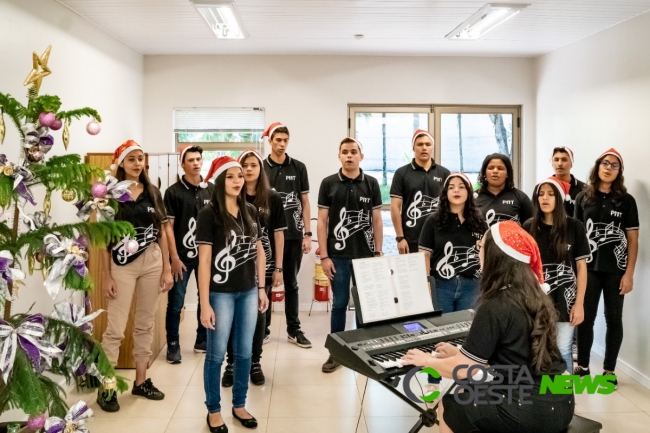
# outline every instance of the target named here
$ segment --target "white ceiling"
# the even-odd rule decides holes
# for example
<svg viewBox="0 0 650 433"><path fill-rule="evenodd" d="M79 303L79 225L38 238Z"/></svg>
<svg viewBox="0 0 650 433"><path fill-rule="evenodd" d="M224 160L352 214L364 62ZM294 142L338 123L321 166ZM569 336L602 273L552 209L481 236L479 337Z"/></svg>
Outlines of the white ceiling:
<svg viewBox="0 0 650 433"><path fill-rule="evenodd" d="M537 56L571 43L650 10L650 0L515 0L510 2L531 4L519 14L477 41L448 41L445 36L490 0L234 0L249 37L243 40L217 40L190 0L55 0L76 12L137 51L145 55L200 54L390 55L467 55L490 56ZM366 35L362 40L353 39L355 34Z"/></svg>

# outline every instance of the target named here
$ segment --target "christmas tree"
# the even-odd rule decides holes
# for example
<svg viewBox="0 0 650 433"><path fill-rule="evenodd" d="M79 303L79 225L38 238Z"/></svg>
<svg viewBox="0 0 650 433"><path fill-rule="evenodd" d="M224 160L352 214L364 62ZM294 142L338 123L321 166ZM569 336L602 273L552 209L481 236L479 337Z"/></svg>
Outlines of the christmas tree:
<svg viewBox="0 0 650 433"><path fill-rule="evenodd" d="M12 312L11 301L16 299L18 288L27 273L20 269L25 262L29 274L39 270L44 272L44 283L20 290L44 290L54 299L61 289L88 291L94 287L85 264L88 257L87 248L92 245L103 248L135 233L130 223L113 220L119 202L129 200L128 182L120 182L98 168L82 163L78 154L46 157L55 143L52 131L62 130L61 140L66 150L70 139L68 128L72 121L86 117L92 119L85 130L92 135L99 133L101 117L97 111L88 107L63 111L61 99L55 95L39 95L42 79L51 73L48 64L51 46L40 56L33 52L33 67L24 84L28 89L26 106L8 94L0 93L0 145L4 140L6 130L5 115L20 133L20 156L18 161L9 161L0 149L0 208L7 219L0 222L0 304L4 319L0 319L0 414L12 409L19 409L29 415L28 429L49 432L85 431L84 420L93 413L82 401L69 408L65 402L63 387L43 373L48 372L64 377L68 385L74 382L78 388L95 388L99 386L114 392L127 390L126 381L117 377L100 344L91 337L91 321L102 311L90 312L90 306L83 307L67 302L58 303L50 317L28 312ZM58 225L50 221L51 194L60 190L65 201L76 201L77 209L71 208L81 218L79 223ZM40 211L25 208L37 206L33 193L36 188L43 188L46 194Z"/></svg>

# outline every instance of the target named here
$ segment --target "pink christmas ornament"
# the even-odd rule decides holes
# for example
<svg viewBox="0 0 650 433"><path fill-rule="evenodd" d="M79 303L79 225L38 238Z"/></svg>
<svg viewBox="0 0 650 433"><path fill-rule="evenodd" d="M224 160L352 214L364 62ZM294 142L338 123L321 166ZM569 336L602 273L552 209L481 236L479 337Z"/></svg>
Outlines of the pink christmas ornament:
<svg viewBox="0 0 650 433"><path fill-rule="evenodd" d="M44 126L51 127L54 122L55 122L56 118L54 113L50 112L44 112L39 115L39 123Z"/></svg>
<svg viewBox="0 0 650 433"><path fill-rule="evenodd" d="M41 415L34 417L30 416L28 419L27 423L28 427L32 430L37 431L43 428L45 424L47 418L45 414L41 414Z"/></svg>
<svg viewBox="0 0 650 433"><path fill-rule="evenodd" d="M125 249L128 254L135 254L138 250L139 249L139 245L137 241L135 240L128 240L125 245Z"/></svg>
<svg viewBox="0 0 650 433"><path fill-rule="evenodd" d="M98 198L103 198L106 196L108 189L106 185L102 183L97 183L92 186L91 190L93 197Z"/></svg>
<svg viewBox="0 0 650 433"><path fill-rule="evenodd" d="M62 120L58 119L54 119L56 120L50 125L50 129L53 130L57 131L58 130L63 126L63 124Z"/></svg>
<svg viewBox="0 0 650 433"><path fill-rule="evenodd" d="M101 126L98 122L94 121L92 121L87 124L86 131L87 129L88 134L93 135L97 135L101 130Z"/></svg>

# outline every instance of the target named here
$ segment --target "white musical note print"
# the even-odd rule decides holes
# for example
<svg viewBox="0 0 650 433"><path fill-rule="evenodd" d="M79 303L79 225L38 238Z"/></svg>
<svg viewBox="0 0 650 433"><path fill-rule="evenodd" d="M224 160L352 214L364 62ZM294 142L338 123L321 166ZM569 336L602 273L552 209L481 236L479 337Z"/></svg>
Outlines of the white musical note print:
<svg viewBox="0 0 650 433"><path fill-rule="evenodd" d="M507 214L497 213L493 209L489 209L486 213L485 218L488 226L495 224L502 221L510 221L508 220L514 221L521 226L519 215L512 216Z"/></svg>
<svg viewBox="0 0 650 433"><path fill-rule="evenodd" d="M624 231L620 227L620 223L616 227L612 221L608 224L602 223L595 223L589 218L586 222L586 233L592 255L585 260L589 263L593 260L593 255L601 246L612 243L619 243L614 249L614 253L619 269L625 270L627 265L627 239Z"/></svg>
<svg viewBox="0 0 650 433"><path fill-rule="evenodd" d="M557 289L563 290L563 294L565 299L568 311L567 312L569 315L576 299L577 287L576 277L572 267L562 264L550 264L546 265L543 265L545 282L549 284L550 287L549 294Z"/></svg>
<svg viewBox="0 0 650 433"><path fill-rule="evenodd" d="M299 196L294 192L287 193L279 192L279 194L282 200L285 211L288 210L295 209L292 215L297 230L303 230L304 224L302 217L302 205Z"/></svg>
<svg viewBox="0 0 650 433"><path fill-rule="evenodd" d="M448 241L443 248L444 256L440 259L436 265L436 270L441 277L446 279L450 279L458 273L476 267L474 274L476 277L480 277L480 268L479 255L476 246L468 247L455 247L452 242Z"/></svg>
<svg viewBox="0 0 650 433"><path fill-rule="evenodd" d="M337 241L335 244L335 248L340 251L346 248L346 242L351 236L360 231L365 231L364 235L371 251L374 251L374 238L371 220L371 211L366 212L362 210L360 211L347 211L344 206L339 213L340 220L334 229L334 236Z"/></svg>
<svg viewBox="0 0 650 433"><path fill-rule="evenodd" d="M182 240L183 246L188 249L187 257L191 259L197 257L198 253L198 249L195 240L196 221L195 218L191 217L188 224L188 231L185 235Z"/></svg>
<svg viewBox="0 0 650 433"><path fill-rule="evenodd" d="M230 232L231 242L216 255L214 263L217 273L213 276L213 280L219 284L223 284L227 282L230 274L234 269L248 261L256 259L257 255L257 238L249 236L238 236L233 230Z"/></svg>
<svg viewBox="0 0 650 433"><path fill-rule="evenodd" d="M262 235L260 239L264 250L266 262L266 266L265 268L268 272L274 265L272 262L272 253L270 241L268 231L266 227L262 227Z"/></svg>
<svg viewBox="0 0 650 433"><path fill-rule="evenodd" d="M135 239L138 244L138 250L133 253L128 253L123 239L111 249L117 253L115 258L120 265L123 265L127 263L128 257L138 254L145 249L158 238L158 229L154 228L153 224L147 227L134 227L136 234Z"/></svg>
<svg viewBox="0 0 650 433"><path fill-rule="evenodd" d="M419 190L414 197L414 201L409 206L407 210L407 216L410 220L405 223L409 227L415 227L418 219L428 216L435 211L438 207L439 198L437 197L433 198L425 195Z"/></svg>

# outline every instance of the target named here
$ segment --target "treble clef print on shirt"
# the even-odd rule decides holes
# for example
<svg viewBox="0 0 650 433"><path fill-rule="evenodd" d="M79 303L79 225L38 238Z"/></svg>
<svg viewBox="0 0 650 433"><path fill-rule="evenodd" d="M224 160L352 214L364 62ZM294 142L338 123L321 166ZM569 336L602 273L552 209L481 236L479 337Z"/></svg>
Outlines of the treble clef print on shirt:
<svg viewBox="0 0 650 433"><path fill-rule="evenodd" d="M588 241L590 249L591 254L586 260L587 263L590 263L593 259L593 253L598 249L598 245L596 241L592 238L593 226L594 228L593 222L591 218L588 218L586 222L586 234Z"/></svg>
<svg viewBox="0 0 650 433"><path fill-rule="evenodd" d="M230 274L236 267L241 265L249 260L255 259L257 255L257 251L256 246L257 238L243 235L238 236L234 231L231 231L231 240L230 244L220 251L215 258L214 263L217 272L213 278L216 283L223 284L228 280Z"/></svg>
<svg viewBox="0 0 650 433"><path fill-rule="evenodd" d="M447 242L444 247L444 255L442 259L438 262L436 266L436 270L442 278L449 279L455 275L455 271L454 267L447 263L453 254L453 245L451 242Z"/></svg>
<svg viewBox="0 0 650 433"><path fill-rule="evenodd" d="M411 219L405 223L409 227L413 227L416 225L417 219L421 218L423 212L418 208L418 204L421 203L423 195L421 191L418 191L415 195L414 200L409 206L407 212L407 216Z"/></svg>
<svg viewBox="0 0 650 433"><path fill-rule="evenodd" d="M491 209L487 211L486 216L486 221L488 226L491 226L495 218L496 214L497 213L493 210L495 209Z"/></svg>
<svg viewBox="0 0 650 433"><path fill-rule="evenodd" d="M337 240L341 242L335 242L335 247L337 250L341 250L345 249L346 243L346 239L350 236L350 232L346 226L346 222L347 218L345 206L340 210L340 219L339 223L335 226L334 231L334 235Z"/></svg>
<svg viewBox="0 0 650 433"><path fill-rule="evenodd" d="M195 242L195 238L196 222L195 218L191 217L189 221L188 227L189 231L185 235L182 241L184 247L188 249L187 257L191 259L197 257L198 251L197 246Z"/></svg>

